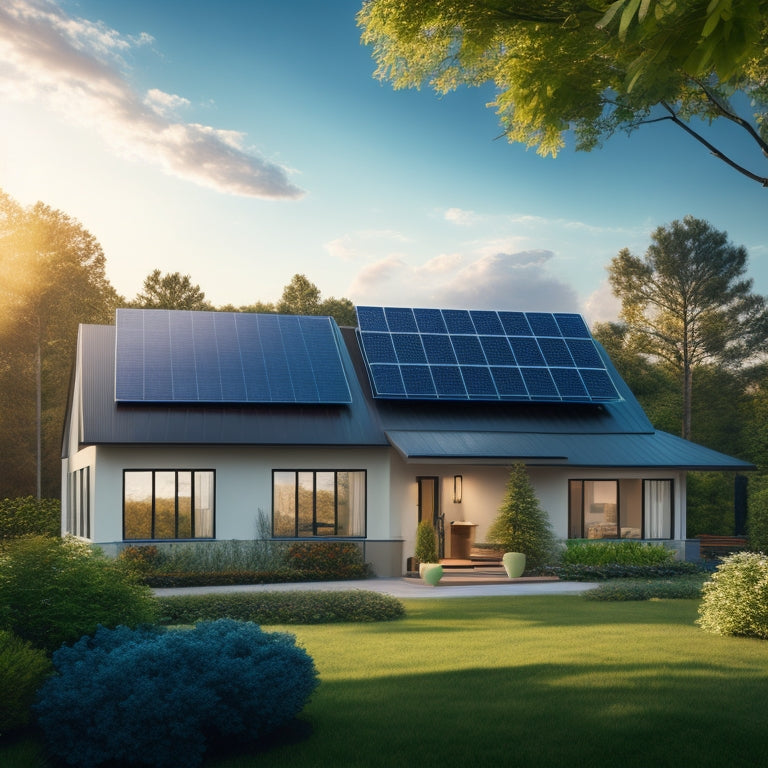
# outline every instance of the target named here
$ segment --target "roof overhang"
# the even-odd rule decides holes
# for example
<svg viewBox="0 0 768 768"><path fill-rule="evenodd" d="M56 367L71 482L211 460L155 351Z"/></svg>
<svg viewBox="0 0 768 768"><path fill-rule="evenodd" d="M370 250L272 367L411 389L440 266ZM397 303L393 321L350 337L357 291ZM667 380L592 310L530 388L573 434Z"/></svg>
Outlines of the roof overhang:
<svg viewBox="0 0 768 768"><path fill-rule="evenodd" d="M756 469L753 465L663 432L624 434L554 434L477 431L419 431L391 430L386 432L387 439L407 463L439 463L508 464L519 462L532 466L559 466L621 468L660 468L715 471L748 471Z"/></svg>

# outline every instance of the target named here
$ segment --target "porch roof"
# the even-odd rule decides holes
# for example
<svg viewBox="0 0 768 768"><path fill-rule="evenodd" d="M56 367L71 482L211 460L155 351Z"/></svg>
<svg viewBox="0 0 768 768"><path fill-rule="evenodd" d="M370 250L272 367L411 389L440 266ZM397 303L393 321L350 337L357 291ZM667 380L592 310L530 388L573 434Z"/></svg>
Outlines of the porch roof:
<svg viewBox="0 0 768 768"><path fill-rule="evenodd" d="M449 462L479 464L509 464L520 461L530 466L560 466L630 468L634 467L697 470L753 470L753 465L664 432L626 434L554 434L487 431L423 431L389 430L385 432L390 443L406 461L412 463Z"/></svg>

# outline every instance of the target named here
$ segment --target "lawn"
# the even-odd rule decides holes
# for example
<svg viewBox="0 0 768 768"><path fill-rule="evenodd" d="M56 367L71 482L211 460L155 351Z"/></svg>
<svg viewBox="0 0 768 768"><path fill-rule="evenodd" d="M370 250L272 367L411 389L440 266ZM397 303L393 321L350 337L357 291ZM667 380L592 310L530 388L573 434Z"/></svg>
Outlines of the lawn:
<svg viewBox="0 0 768 768"><path fill-rule="evenodd" d="M314 658L322 681L296 729L296 737L270 749L208 760L206 768L345 766L565 766L573 767L746 766L763 765L768 748L763 702L768 698L768 643L759 640L724 638L705 633L695 625L698 601L591 602L572 596L422 599L406 601L407 618L393 622L288 627ZM26 743L0 750L0 764L15 768L37 768L43 765Z"/></svg>

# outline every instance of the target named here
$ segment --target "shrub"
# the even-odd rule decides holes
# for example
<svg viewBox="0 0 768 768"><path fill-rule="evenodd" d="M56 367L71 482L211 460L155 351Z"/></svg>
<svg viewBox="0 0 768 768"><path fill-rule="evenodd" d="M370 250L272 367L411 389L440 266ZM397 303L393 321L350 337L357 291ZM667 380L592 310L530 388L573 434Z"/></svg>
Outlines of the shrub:
<svg viewBox="0 0 768 768"><path fill-rule="evenodd" d="M29 723L30 719L30 708L34 701L36 692L50 671L50 663L44 651L34 648L28 643L9 632L0 630L0 692L0 736Z"/></svg>
<svg viewBox="0 0 768 768"><path fill-rule="evenodd" d="M651 544L629 540L621 541L570 541L566 543L566 547L561 556L561 562L565 565L606 565L610 564L625 565L662 565L675 559L673 551L660 544Z"/></svg>
<svg viewBox="0 0 768 768"><path fill-rule="evenodd" d="M290 545L287 552L287 563L290 568L300 571L308 580L364 578L370 575L370 568L364 563L361 550L357 545L351 542L324 542L298 542Z"/></svg>
<svg viewBox="0 0 768 768"><path fill-rule="evenodd" d="M436 544L436 536L434 528L431 522L427 520L423 520L418 523L415 552L415 556L419 563L437 563L439 559Z"/></svg>
<svg viewBox="0 0 768 768"><path fill-rule="evenodd" d="M523 464L516 464L511 471L506 489L506 493L495 520L492 524L486 537L489 542L496 543L505 551L522 553L526 555L526 570L536 569L545 564L553 555L554 539L547 515L540 506Z"/></svg>
<svg viewBox="0 0 768 768"><path fill-rule="evenodd" d="M711 580L705 584L697 622L702 628L714 634L753 637L768 639L768 558L760 553L740 552L725 557L712 576Z"/></svg>
<svg viewBox="0 0 768 768"><path fill-rule="evenodd" d="M28 535L37 535L57 537L61 534L61 510L60 499L37 499L31 496L15 498L7 498L0 500L0 539L13 538Z"/></svg>
<svg viewBox="0 0 768 768"><path fill-rule="evenodd" d="M345 591L297 591L241 593L173 596L157 598L161 617L160 621L165 624L193 624L199 621L227 618L265 624L315 624L339 622L367 622L392 620L404 616L403 604L392 596L364 590Z"/></svg>
<svg viewBox="0 0 768 768"><path fill-rule="evenodd" d="M555 576L563 580L574 581L598 581L610 579L637 578L665 578L677 576L692 575L703 571L697 563L673 560L661 565L622 565L614 563L603 565L582 565L578 564L570 565L546 566L539 570L541 574Z"/></svg>
<svg viewBox="0 0 768 768"><path fill-rule="evenodd" d="M122 624L133 626L152 621L155 616L156 606L150 589L137 583L132 575L100 552L75 539L55 539L43 537L24 537L4 542L0 551L0 620L6 628L40 648L51 652L64 642L72 642L96 629L99 624L112 627Z"/></svg>
<svg viewBox="0 0 768 768"><path fill-rule="evenodd" d="M705 578L703 573L687 577L676 577L672 579L648 579L615 580L601 585L583 593L583 597L588 600L599 601L640 601L652 599L697 599L701 597L702 586Z"/></svg>
<svg viewBox="0 0 768 768"><path fill-rule="evenodd" d="M302 710L318 682L313 660L287 633L265 633L255 624L224 620L199 624L194 630L165 631L158 629L99 628L93 638L83 638L72 647L64 646L54 654L53 659L58 675L44 683L35 709L51 752L72 764L87 768L102 765L147 765L159 768L199 765L208 746L217 739L248 742L257 740L291 721Z"/></svg>

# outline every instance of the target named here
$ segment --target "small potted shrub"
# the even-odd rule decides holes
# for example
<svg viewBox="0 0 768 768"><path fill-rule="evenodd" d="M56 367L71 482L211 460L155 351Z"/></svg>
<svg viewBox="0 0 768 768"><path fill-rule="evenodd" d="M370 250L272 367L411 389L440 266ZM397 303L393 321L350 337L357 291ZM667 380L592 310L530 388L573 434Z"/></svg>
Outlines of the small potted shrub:
<svg viewBox="0 0 768 768"><path fill-rule="evenodd" d="M416 551L416 557L419 562L419 574L426 583L433 585L437 584L442 576L444 570L438 561L435 530L431 522L423 519L417 526Z"/></svg>

